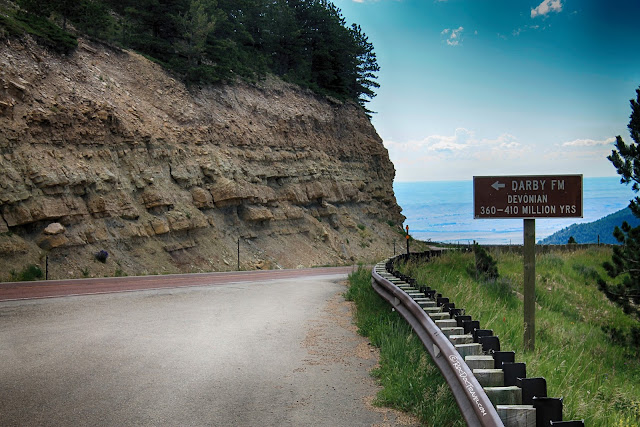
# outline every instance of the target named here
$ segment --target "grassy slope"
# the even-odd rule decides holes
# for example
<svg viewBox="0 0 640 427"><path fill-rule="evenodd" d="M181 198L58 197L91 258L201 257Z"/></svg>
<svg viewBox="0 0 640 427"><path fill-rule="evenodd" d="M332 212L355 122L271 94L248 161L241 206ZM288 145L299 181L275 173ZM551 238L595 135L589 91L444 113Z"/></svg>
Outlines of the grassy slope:
<svg viewBox="0 0 640 427"><path fill-rule="evenodd" d="M481 322L481 327L493 329L500 338L503 350L516 350L516 360L527 362L527 376L542 376L547 379L549 396L564 397L564 419L584 419L587 425L608 425L631 426L640 425L640 358L637 352L611 344L600 327L607 324L627 328L634 322L613 305L597 290L595 278L598 273L604 275L601 263L611 257L610 249L593 248L569 253L556 253L537 256L536 289L538 309L536 313L536 348L534 352L522 353L523 321L523 304L517 293L522 294L523 267L521 257L513 254L494 254L502 278L495 284L482 283L473 279L468 272L473 263L473 254L453 253L427 264L406 266L407 273L436 289Z"/></svg>

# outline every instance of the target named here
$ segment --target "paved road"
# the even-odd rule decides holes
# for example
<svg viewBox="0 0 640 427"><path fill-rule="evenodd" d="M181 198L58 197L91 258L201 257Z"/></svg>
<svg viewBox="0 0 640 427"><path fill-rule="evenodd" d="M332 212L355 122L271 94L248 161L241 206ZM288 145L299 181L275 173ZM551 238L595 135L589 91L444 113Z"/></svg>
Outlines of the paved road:
<svg viewBox="0 0 640 427"><path fill-rule="evenodd" d="M78 279L25 282L6 282L0 283L0 301L7 301L24 299L45 298L74 295L89 295L147 289L156 289L213 285L262 280L291 278L311 275L315 276L339 274L347 274L352 271L354 267L327 267L322 268L287 270L272 270L233 272L225 272L190 274L180 274L161 276L121 277Z"/></svg>
<svg viewBox="0 0 640 427"><path fill-rule="evenodd" d="M377 391L368 373L375 361L365 340L357 335L351 322L350 307L341 297L346 287L338 282L347 276L342 274L281 279L259 282L239 282L227 285L171 288L133 292L2 302L0 306L0 425L104 426L336 426L395 425L401 421L393 413L372 409L366 403Z"/></svg>

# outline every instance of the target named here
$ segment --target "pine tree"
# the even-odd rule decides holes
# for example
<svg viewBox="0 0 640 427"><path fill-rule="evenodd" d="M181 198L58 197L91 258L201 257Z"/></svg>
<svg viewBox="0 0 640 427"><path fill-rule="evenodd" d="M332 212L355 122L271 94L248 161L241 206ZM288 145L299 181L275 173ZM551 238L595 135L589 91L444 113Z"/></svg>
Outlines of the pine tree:
<svg viewBox="0 0 640 427"><path fill-rule="evenodd" d="M65 32L67 28L67 20L71 17L75 16L78 10L79 2L75 0L54 0L50 2L53 6L54 10L61 15L62 19L62 28Z"/></svg>
<svg viewBox="0 0 640 427"><path fill-rule="evenodd" d="M375 80L377 77L376 73L380 70L372 44L368 40L367 36L363 33L359 25L353 23L352 30L353 38L356 45L356 73L355 86L353 92L354 97L358 99L361 105L363 105L376 95L373 88L379 88L380 86Z"/></svg>
<svg viewBox="0 0 640 427"><path fill-rule="evenodd" d="M637 99L630 100L632 111L628 127L634 143L627 145L620 136L616 136L616 145L617 151L613 150L611 155L607 157L613 164L616 168L617 173L621 176L621 183L626 184L633 182L632 187L634 192L640 191L640 130L640 89L636 89ZM640 197L636 196L630 203L629 207L637 217L640 217Z"/></svg>
<svg viewBox="0 0 640 427"><path fill-rule="evenodd" d="M616 285L610 284L601 279L597 282L600 288L610 300L621 306L625 312L639 314L640 294L640 227L633 228L625 221L621 227L615 227L614 236L622 245L614 248L611 262L605 262L603 266L612 279L622 275L622 283ZM633 142L627 145L619 135L616 139L616 149L607 157L616 168L617 173L621 176L621 183L626 184L632 183L632 190L637 193L640 189L640 88L636 90L637 98L630 101L632 112L628 126ZM636 196L631 202L629 206L635 216L640 217L640 197Z"/></svg>
<svg viewBox="0 0 640 427"><path fill-rule="evenodd" d="M192 0L189 9L183 14L179 15L178 22L182 38L178 44L180 51L186 55L189 66L195 67L201 59L206 49L206 44L208 36L213 32L215 25L215 18L209 11L217 6L215 0Z"/></svg>
<svg viewBox="0 0 640 427"><path fill-rule="evenodd" d="M113 19L110 15L107 5L103 2L99 0L84 0L79 3L73 20L79 30L88 34L93 37L100 37L108 39L110 35L108 32L113 25Z"/></svg>

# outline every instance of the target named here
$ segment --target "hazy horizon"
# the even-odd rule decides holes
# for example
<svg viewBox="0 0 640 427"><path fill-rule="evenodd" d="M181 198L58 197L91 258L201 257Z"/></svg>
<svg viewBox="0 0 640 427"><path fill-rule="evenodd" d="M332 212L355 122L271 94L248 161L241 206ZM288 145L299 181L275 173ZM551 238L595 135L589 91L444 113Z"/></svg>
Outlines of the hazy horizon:
<svg viewBox="0 0 640 427"><path fill-rule="evenodd" d="M407 217L404 224L409 225L412 234L418 239L449 242L456 241L476 240L480 243L509 244L522 244L522 219L473 219L473 187L471 179L458 181L430 181L394 183L394 190L398 203L403 209L402 213ZM628 206L630 200L636 195L630 186L619 185L617 177L585 177L583 184L583 218L540 218L536 220L536 240L542 239L572 224L592 222Z"/></svg>

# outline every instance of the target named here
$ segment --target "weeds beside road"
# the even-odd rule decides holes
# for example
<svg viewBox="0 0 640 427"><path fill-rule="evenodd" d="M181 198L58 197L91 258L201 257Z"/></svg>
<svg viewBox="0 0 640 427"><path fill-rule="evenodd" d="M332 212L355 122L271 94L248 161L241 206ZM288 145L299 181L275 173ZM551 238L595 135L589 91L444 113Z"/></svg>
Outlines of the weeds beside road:
<svg viewBox="0 0 640 427"><path fill-rule="evenodd" d="M424 425L451 426L461 426L465 425L455 401L444 379L419 340L406 322L397 312L393 312L390 305L377 294L371 286L371 270L362 267L349 276L350 286L344 297L356 303L356 323L360 334L369 338L372 344L380 349L380 366L372 371L372 375L379 380L383 388L379 393L374 403L378 405L391 407L415 414Z"/></svg>

